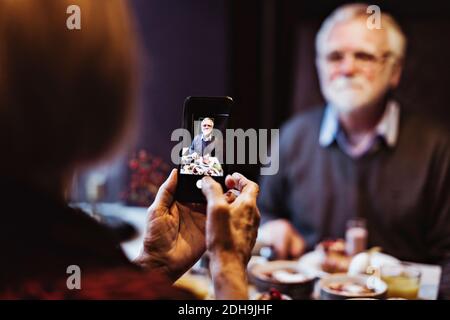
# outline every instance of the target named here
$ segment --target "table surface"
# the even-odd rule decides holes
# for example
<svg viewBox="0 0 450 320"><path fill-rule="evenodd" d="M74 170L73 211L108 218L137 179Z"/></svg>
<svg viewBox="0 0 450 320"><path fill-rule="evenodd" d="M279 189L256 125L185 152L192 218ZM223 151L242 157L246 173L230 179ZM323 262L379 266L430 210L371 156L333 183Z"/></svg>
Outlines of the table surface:
<svg viewBox="0 0 450 320"><path fill-rule="evenodd" d="M147 208L126 206L119 203L102 203L97 205L97 210L104 214L119 217L132 224L138 230L138 235L130 241L121 244L125 253L130 260L136 259L141 249L146 224ZM439 281L441 273L441 269L439 266L413 263L415 265L422 271L421 286L419 293L419 298L423 299L432 300L437 299ZM196 281L203 286L208 287L208 292L212 290L209 279L204 279L205 276L200 275L186 274L185 277ZM78 206L87 211L89 211L89 205L84 203L85 204L77 204ZM251 295L256 293L252 287L250 291Z"/></svg>
<svg viewBox="0 0 450 320"><path fill-rule="evenodd" d="M137 236L132 240L122 243L122 247L125 253L130 260L134 260L138 255L140 251L142 243L146 224L147 208L143 207L136 207L128 206L118 203L98 203L96 206L96 211L108 216L118 217L131 224L137 229ZM87 203L77 203L72 205L78 207L84 211L90 213L91 211L91 205Z"/></svg>

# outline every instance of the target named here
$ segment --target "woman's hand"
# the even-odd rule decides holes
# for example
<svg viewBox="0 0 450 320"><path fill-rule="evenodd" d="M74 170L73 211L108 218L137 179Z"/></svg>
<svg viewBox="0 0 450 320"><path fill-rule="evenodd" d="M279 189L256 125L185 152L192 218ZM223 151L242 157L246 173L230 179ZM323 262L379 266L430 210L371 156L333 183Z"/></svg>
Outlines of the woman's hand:
<svg viewBox="0 0 450 320"><path fill-rule="evenodd" d="M255 243L260 219L260 214L256 204L256 200L259 190L258 185L237 172L231 176L227 176L226 181L227 187L235 191L224 194L222 188L219 183L208 177L203 178L202 191L207 199L207 209L206 240L208 252L212 254L229 251L238 255L243 264L247 264L250 258L252 249Z"/></svg>
<svg viewBox="0 0 450 320"><path fill-rule="evenodd" d="M175 201L174 197L177 181L177 173L174 169L167 180L161 187L154 202L148 210L148 222L142 250L135 262L142 266L162 271L174 281L185 272L200 258L207 248L211 260L210 266L216 294L216 298L237 299L248 299L246 275L246 267L256 240L260 217L256 204L256 199L259 189L257 184L236 173L226 178L226 184L231 190L224 194L221 185L209 177L203 177L202 182L202 191L207 199L206 216L204 206L185 205Z"/></svg>
<svg viewBox="0 0 450 320"><path fill-rule="evenodd" d="M221 185L208 176L202 179L202 190L207 200L206 244L210 259L210 269L214 284L216 299L248 299L248 294L246 274L246 267L251 255L252 250L255 243L260 219L259 211L256 205L256 200L259 190L258 185L237 173L226 178L226 184L228 188L234 188L235 192L228 192L224 195Z"/></svg>
<svg viewBox="0 0 450 320"><path fill-rule="evenodd" d="M205 251L205 228L206 216L201 206L190 206L177 202L174 198L177 182L177 170L174 168L168 178L160 188L155 200L148 210L148 217L146 231L142 250L135 262L144 267L160 270L168 276L174 281L192 267Z"/></svg>

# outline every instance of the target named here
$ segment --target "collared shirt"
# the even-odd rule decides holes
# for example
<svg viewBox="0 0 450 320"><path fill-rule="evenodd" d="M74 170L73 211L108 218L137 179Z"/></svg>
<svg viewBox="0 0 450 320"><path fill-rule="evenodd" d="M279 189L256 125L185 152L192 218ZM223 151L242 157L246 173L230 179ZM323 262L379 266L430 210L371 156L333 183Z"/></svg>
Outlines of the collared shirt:
<svg viewBox="0 0 450 320"><path fill-rule="evenodd" d="M320 131L319 144L323 147L328 147L335 141L344 152L353 158L357 158L377 149L379 146L380 139L384 140L387 146L394 147L397 141L398 133L400 110L398 103L392 100L387 103L385 111L382 117L371 133L364 138L359 144L355 145L351 144L348 140L339 124L338 116L335 110L329 105L326 108L321 125Z"/></svg>
<svg viewBox="0 0 450 320"><path fill-rule="evenodd" d="M203 141L211 141L213 136L211 133L208 137L207 136L206 138L204 134L203 133L201 137Z"/></svg>
<svg viewBox="0 0 450 320"><path fill-rule="evenodd" d="M202 156L205 155L205 151L211 143L213 143L214 140L214 136L212 134L207 137L204 137L203 133L202 135L202 153L201 151ZM211 151L213 150L208 150Z"/></svg>
<svg viewBox="0 0 450 320"><path fill-rule="evenodd" d="M278 146L271 154L279 153L278 174L261 176L258 204L263 220L285 219L291 222L303 237L309 250L313 250L320 241L345 237L347 221L356 217L366 218L368 230L368 247L379 246L385 252L401 260L442 265L441 288L442 296L450 298L450 138L448 128L423 116L402 109L398 126L398 136L389 134L382 148L370 155L355 159L349 156L336 145L324 148L318 142L325 109L318 108L297 115L282 126ZM395 142L394 150L387 145ZM387 132L396 132L390 128ZM396 141L390 139L397 137Z"/></svg>

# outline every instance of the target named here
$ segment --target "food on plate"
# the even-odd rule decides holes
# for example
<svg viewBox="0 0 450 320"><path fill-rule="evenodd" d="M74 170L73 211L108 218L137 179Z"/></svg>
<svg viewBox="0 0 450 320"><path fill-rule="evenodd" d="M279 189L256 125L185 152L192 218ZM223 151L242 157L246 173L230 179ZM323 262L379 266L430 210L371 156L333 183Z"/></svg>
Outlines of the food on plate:
<svg viewBox="0 0 450 320"><path fill-rule="evenodd" d="M267 292L272 288L294 299L309 299L313 291L315 282L315 276L308 271L300 267L297 261L291 261L278 260L262 263L254 263L248 273L250 282L254 284L257 291L262 292Z"/></svg>
<svg viewBox="0 0 450 320"><path fill-rule="evenodd" d="M393 266L401 264L400 260L394 257L381 252L373 252L371 256L370 262L373 267Z"/></svg>
<svg viewBox="0 0 450 320"><path fill-rule="evenodd" d="M281 269L268 272L264 273L265 276L273 282L282 283L296 283L303 282L310 279L310 277L308 277L302 273L297 270L293 269L285 268L287 269Z"/></svg>
<svg viewBox="0 0 450 320"><path fill-rule="evenodd" d="M376 268L380 268L383 266L393 266L401 264L399 260L389 255L379 252L378 253L379 248L375 248L368 251L360 253L354 256L351 261L348 270L348 275L354 275L366 273L369 266Z"/></svg>
<svg viewBox="0 0 450 320"><path fill-rule="evenodd" d="M325 300L342 300L352 298L372 298L383 299L386 297L387 287L386 283L377 277L366 275L351 276L346 274L332 274L324 277L319 281L318 286L320 289L320 299Z"/></svg>
<svg viewBox="0 0 450 320"><path fill-rule="evenodd" d="M349 265L348 272L346 272L350 275L355 275L365 273L367 272L367 269L370 265L370 254L367 252L363 252L354 256L351 261Z"/></svg>
<svg viewBox="0 0 450 320"><path fill-rule="evenodd" d="M318 285L320 289L320 299L325 300L342 300L352 298L369 298L384 299L386 296L387 287L386 283L377 277L365 275L350 276L346 274L331 274L324 277L319 281Z"/></svg>
<svg viewBox="0 0 450 320"><path fill-rule="evenodd" d="M181 173L183 174L200 175L219 176L223 176L224 173L221 165L217 158L204 156L204 157L190 155L186 155L182 157L181 164L182 162Z"/></svg>
<svg viewBox="0 0 450 320"><path fill-rule="evenodd" d="M273 288L272 288L268 291L270 292L265 292L259 295L256 299L257 300L287 300L287 296L286 296L282 294L277 290Z"/></svg>
<svg viewBox="0 0 450 320"><path fill-rule="evenodd" d="M201 175L203 175L204 171L201 167L197 166L195 166L192 170L192 174Z"/></svg>
<svg viewBox="0 0 450 320"><path fill-rule="evenodd" d="M375 290L370 288L366 285L351 281L347 281L343 282L336 281L331 283L327 286L329 290L335 291L341 294L358 295L362 295L371 294L375 293Z"/></svg>
<svg viewBox="0 0 450 320"><path fill-rule="evenodd" d="M333 240L329 239L327 240L321 241L318 246L320 250L321 249L326 253L334 253L345 254L345 241L342 239L337 239Z"/></svg>
<svg viewBox="0 0 450 320"><path fill-rule="evenodd" d="M318 245L318 249L324 253L324 259L321 265L322 270L329 273L338 273L347 272L350 262L352 257L346 254L345 245L345 241L342 239L335 240L327 240L323 241Z"/></svg>
<svg viewBox="0 0 450 320"><path fill-rule="evenodd" d="M209 157L205 156L203 157L202 158L202 163L206 165L207 165L211 162L210 161Z"/></svg>

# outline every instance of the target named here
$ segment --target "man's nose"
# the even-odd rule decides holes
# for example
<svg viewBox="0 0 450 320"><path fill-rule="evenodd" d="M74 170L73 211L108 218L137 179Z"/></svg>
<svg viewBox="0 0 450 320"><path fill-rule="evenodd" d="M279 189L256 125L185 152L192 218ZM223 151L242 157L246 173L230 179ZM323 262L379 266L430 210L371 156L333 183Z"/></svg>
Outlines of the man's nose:
<svg viewBox="0 0 450 320"><path fill-rule="evenodd" d="M344 57L339 66L339 73L342 75L350 76L354 74L357 68L356 67L356 62L353 56L348 55Z"/></svg>

